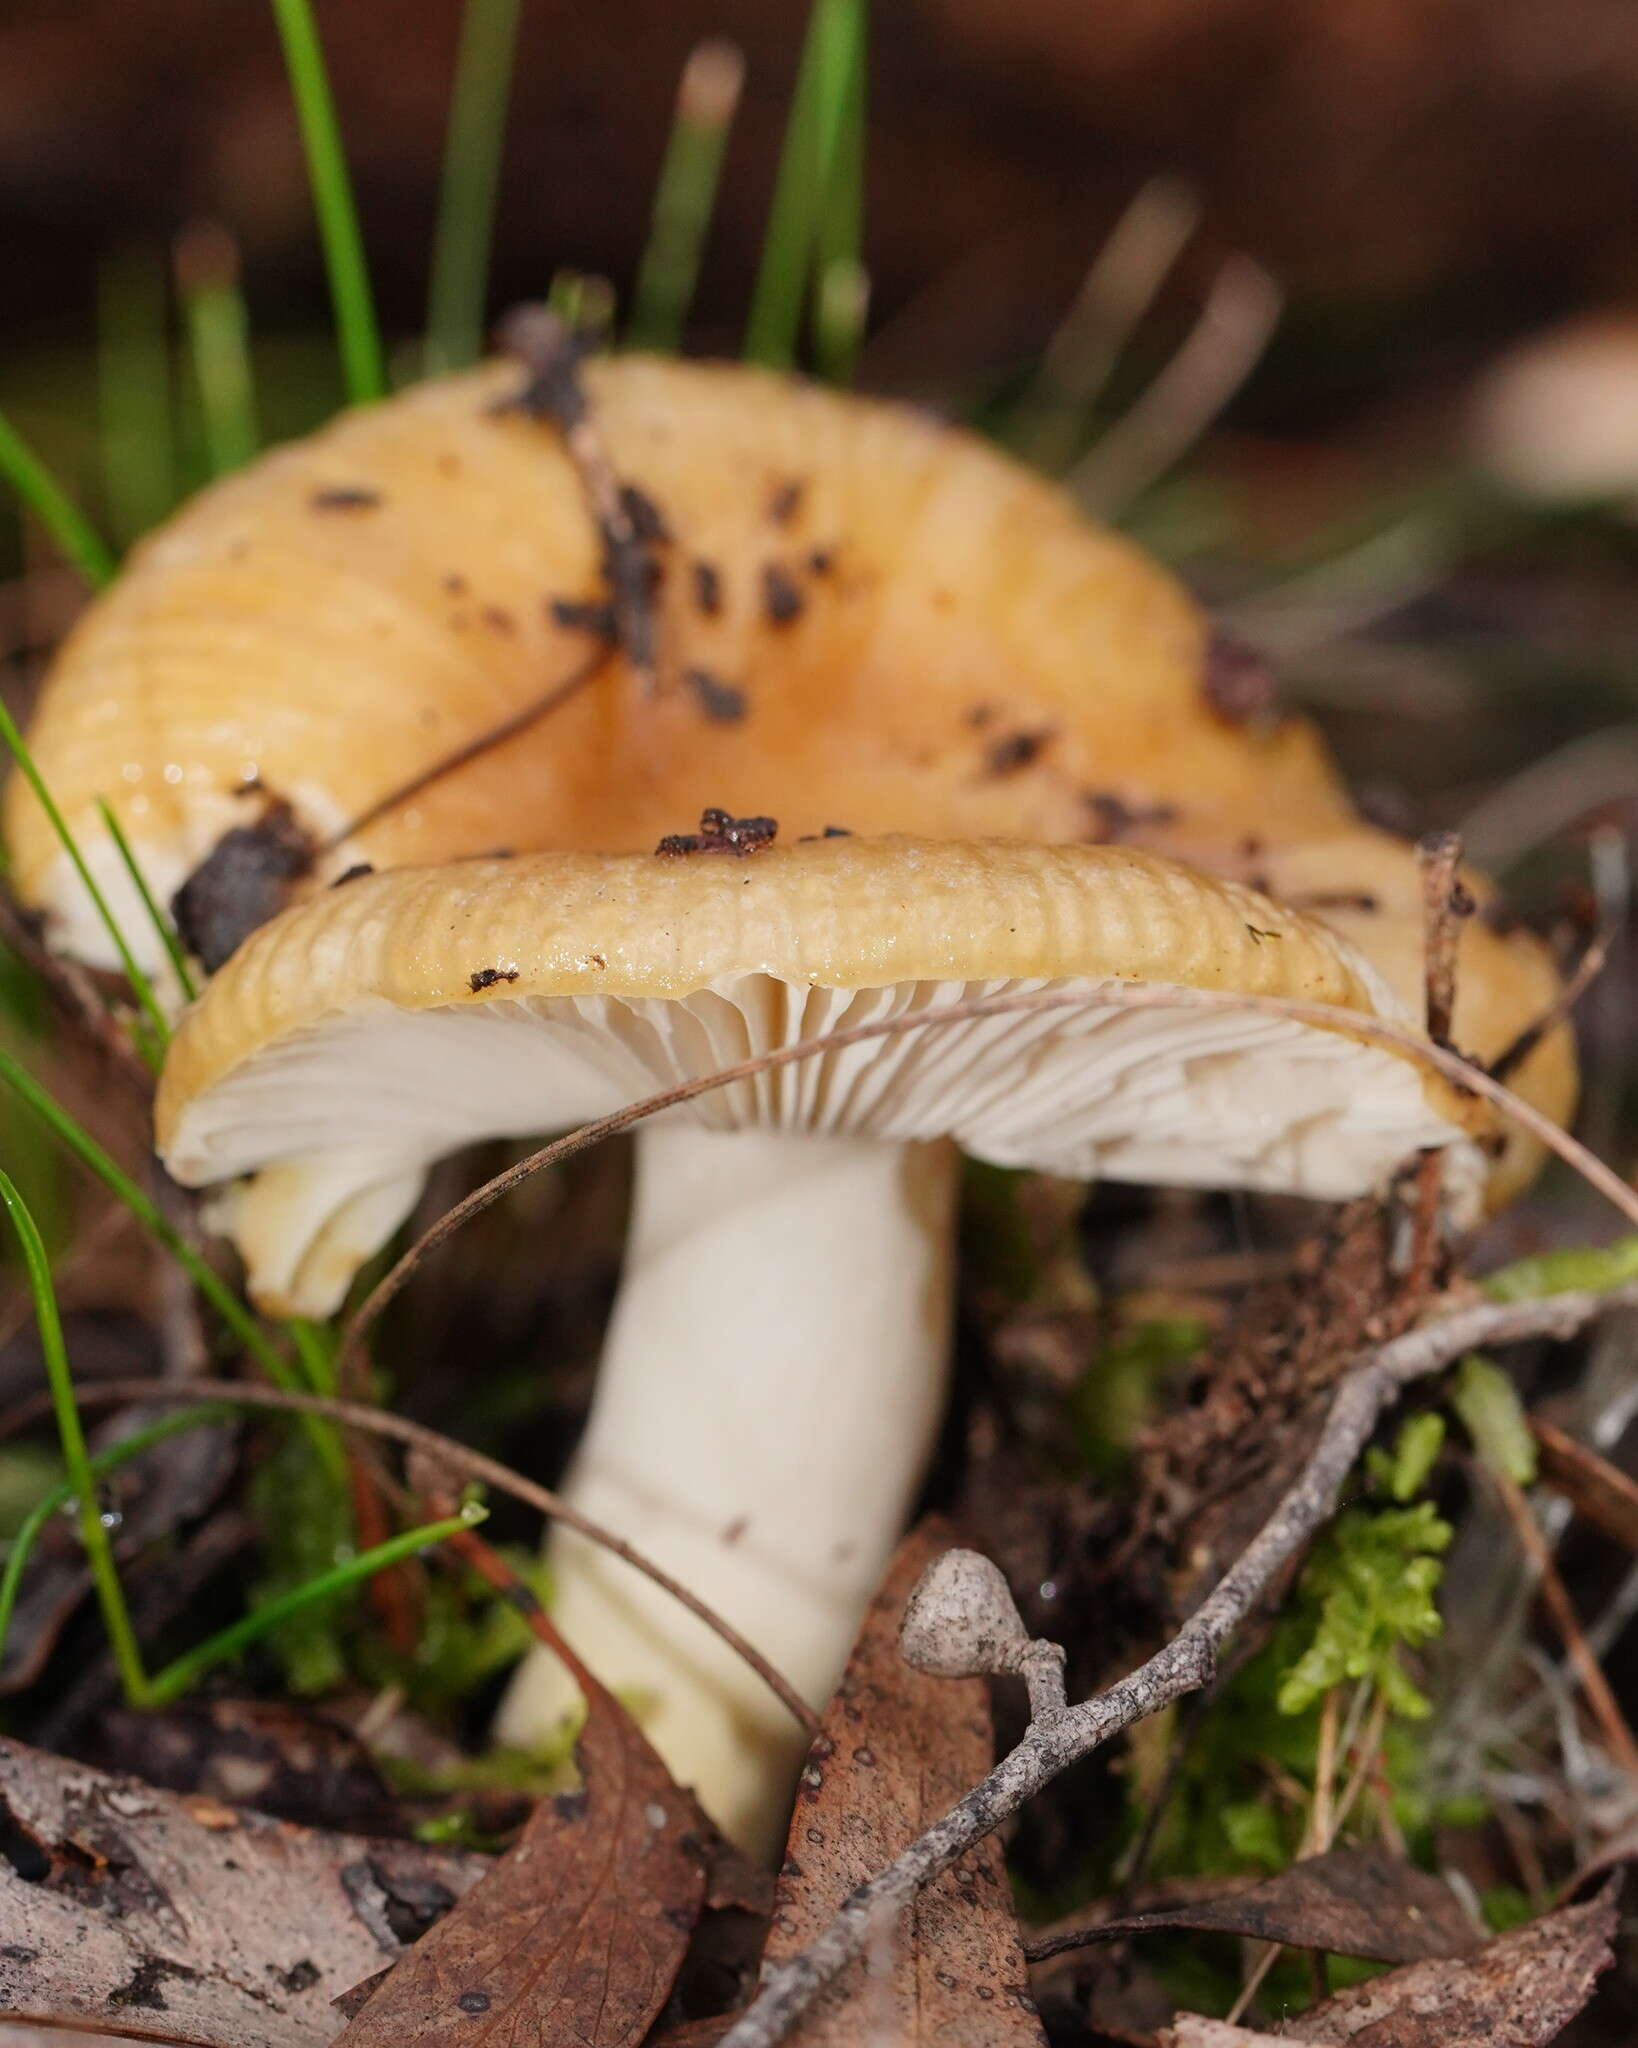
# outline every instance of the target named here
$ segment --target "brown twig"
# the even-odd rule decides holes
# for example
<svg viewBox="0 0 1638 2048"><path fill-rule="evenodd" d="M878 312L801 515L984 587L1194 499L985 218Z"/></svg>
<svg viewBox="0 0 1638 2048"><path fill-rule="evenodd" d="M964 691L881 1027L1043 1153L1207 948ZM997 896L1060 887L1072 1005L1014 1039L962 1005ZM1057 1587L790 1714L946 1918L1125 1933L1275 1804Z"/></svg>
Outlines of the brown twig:
<svg viewBox="0 0 1638 2048"><path fill-rule="evenodd" d="M1449 1048L1429 1042L1407 1026L1335 1006L1217 990L1122 984L1091 991L1076 989L971 998L931 1013L915 1013L848 1027L758 1055L625 1106L554 1141L488 1181L440 1217L393 1266L356 1311L345 1332L339 1358L342 1385L355 1385L363 1366L363 1340L384 1309L433 1252L471 1218L531 1177L654 1115L735 1083L824 1053L918 1029L998 1015L1101 1004L1132 1009L1201 1008L1264 1014L1335 1029L1407 1054L1464 1089L1485 1099L1566 1161L1628 1220L1638 1226L1638 1193L1547 1116Z"/></svg>
<svg viewBox="0 0 1638 2048"><path fill-rule="evenodd" d="M539 1642L560 1659L584 1695L603 1689L553 1623L535 1593L505 1559L472 1530L460 1530L444 1539L444 1548L472 1569L519 1614ZM459 1510L453 1497L433 1489L423 1495L427 1521L450 1520Z"/></svg>
<svg viewBox="0 0 1638 2048"><path fill-rule="evenodd" d="M649 696L657 689L658 637L653 599L658 566L651 547L664 533L649 502L621 482L608 455L578 373L588 342L554 314L538 307L522 307L500 326L501 344L525 366L528 380L514 404L535 418L551 421L559 430L602 541L604 573L616 637Z"/></svg>
<svg viewBox="0 0 1638 2048"><path fill-rule="evenodd" d="M1609 1684L1584 1635L1550 1549L1518 1484L1506 1474L1486 1467L1486 1474L1498 1495L1529 1562L1542 1601L1575 1671L1585 1700L1601 1730L1610 1753L1628 1776L1638 1783L1638 1745Z"/></svg>
<svg viewBox="0 0 1638 2048"><path fill-rule="evenodd" d="M1564 1022L1605 966L1614 933L1606 928L1589 941L1572 973L1548 1008L1521 1032L1490 1064L1489 1070L1495 1079L1506 1082L1533 1052L1542 1039Z"/></svg>
<svg viewBox="0 0 1638 2048"><path fill-rule="evenodd" d="M1448 1046L1455 1000L1458 945L1461 921L1475 909L1474 899L1459 877L1463 843L1455 832L1441 831L1428 834L1417 842L1416 853L1421 876L1424 929L1425 1025L1429 1037L1440 1046Z"/></svg>
<svg viewBox="0 0 1638 2048"><path fill-rule="evenodd" d="M1210 1680L1219 1651L1249 1614L1279 1569L1321 1528L1333 1511L1345 1480L1383 1413L1406 1386L1430 1376L1470 1349L1529 1338L1568 1338L1601 1314L1638 1305L1638 1282L1606 1293L1574 1292L1518 1304L1483 1304L1428 1323L1369 1353L1341 1382L1305 1466L1261 1530L1173 1640L1132 1673L1098 1696L1031 1723L1017 1747L978 1785L886 1867L842 1900L832 1921L807 1949L770 1973L753 2003L721 2039L718 2048L776 2048L816 1999L838 1981L872 1936L890 1924L920 1890L1070 1767L1118 1733Z"/></svg>
<svg viewBox="0 0 1638 2048"><path fill-rule="evenodd" d="M607 648L596 651L565 677L519 709L376 800L317 847L317 855L329 854L423 791L485 753L513 739L571 699L600 672L610 657Z"/></svg>
<svg viewBox="0 0 1638 2048"><path fill-rule="evenodd" d="M410 1419L360 1403L229 1380L195 1379L184 1382L145 1378L106 1381L76 1389L80 1407L131 1401L189 1402L215 1399L250 1407L321 1416L343 1427L391 1439L443 1461L466 1476L513 1497L605 1549L643 1574L715 1632L763 1681L810 1736L818 1732L818 1718L799 1693L749 1641L691 1591L610 1530L579 1513L555 1493L493 1459ZM13 1431L49 1408L49 1395L42 1394L10 1411L3 1423Z"/></svg>

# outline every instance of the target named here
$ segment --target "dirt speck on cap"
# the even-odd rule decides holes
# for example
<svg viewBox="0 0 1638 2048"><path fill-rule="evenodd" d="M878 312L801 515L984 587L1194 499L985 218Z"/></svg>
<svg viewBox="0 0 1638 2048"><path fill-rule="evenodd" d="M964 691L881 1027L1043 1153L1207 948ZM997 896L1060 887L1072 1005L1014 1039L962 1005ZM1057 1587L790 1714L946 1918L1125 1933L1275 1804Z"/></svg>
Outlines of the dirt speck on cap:
<svg viewBox="0 0 1638 2048"><path fill-rule="evenodd" d="M1162 827L1176 823L1180 814L1176 805L1168 803L1143 804L1130 802L1113 791L1086 790L1082 799L1093 816L1089 837L1096 843L1109 843L1121 841L1140 829Z"/></svg>
<svg viewBox="0 0 1638 2048"><path fill-rule="evenodd" d="M510 983L519 979L519 969L488 966L473 971L469 977L469 986L474 995L503 982Z"/></svg>
<svg viewBox="0 0 1638 2048"><path fill-rule="evenodd" d="M656 853L665 857L683 857L699 854L722 854L744 857L761 851L773 843L777 833L777 821L767 816L737 818L719 808L708 808L702 812L698 833L666 835L658 844Z"/></svg>
<svg viewBox="0 0 1638 2048"><path fill-rule="evenodd" d="M692 587L696 607L703 616L715 618L721 613L723 602L722 575L716 564L704 559L697 559L691 566Z"/></svg>
<svg viewBox="0 0 1638 2048"><path fill-rule="evenodd" d="M362 486L337 486L316 489L308 500L312 509L321 512L362 512L378 509L384 501L381 493L373 488Z"/></svg>
<svg viewBox="0 0 1638 2048"><path fill-rule="evenodd" d="M617 633L615 611L612 602L605 600L553 597L548 600L548 612L554 623L566 630L587 632L603 640L614 641Z"/></svg>
<svg viewBox="0 0 1638 2048"><path fill-rule="evenodd" d="M1055 735L1050 728L1034 730L1020 730L1000 736L991 743L985 754L985 771L988 776L999 779L1017 772L1033 764Z"/></svg>
<svg viewBox="0 0 1638 2048"><path fill-rule="evenodd" d="M747 704L744 692L736 686L725 682L704 667L690 667L684 671L684 683L694 695L707 718L716 723L737 723L746 717Z"/></svg>
<svg viewBox="0 0 1638 2048"><path fill-rule="evenodd" d="M761 573L761 583L763 610L768 623L777 628L788 627L800 617L807 604L804 595L788 570L778 563L767 563Z"/></svg>
<svg viewBox="0 0 1638 2048"><path fill-rule="evenodd" d="M774 523L781 526L790 524L801 509L807 489L805 479L789 478L780 483L770 495L767 506L767 516Z"/></svg>

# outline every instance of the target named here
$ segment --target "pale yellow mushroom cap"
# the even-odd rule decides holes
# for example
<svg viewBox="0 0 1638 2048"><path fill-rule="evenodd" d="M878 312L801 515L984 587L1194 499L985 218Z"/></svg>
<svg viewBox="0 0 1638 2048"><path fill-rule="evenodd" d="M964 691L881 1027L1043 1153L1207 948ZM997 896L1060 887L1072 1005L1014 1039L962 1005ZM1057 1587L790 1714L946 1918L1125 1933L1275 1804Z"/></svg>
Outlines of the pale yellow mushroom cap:
<svg viewBox="0 0 1638 2048"><path fill-rule="evenodd" d="M1406 1014L1419 1020L1423 1009L1425 933L1421 878L1414 850L1389 833L1359 825L1346 832L1289 844L1259 841L1231 849L1191 848L1194 859L1268 892L1344 938L1382 977ZM1560 975L1542 941L1499 915L1495 888L1480 872L1464 865L1460 876L1475 909L1459 923L1451 1040L1464 1055L1490 1066L1551 1015L1561 990ZM1510 1088L1561 1126L1570 1124L1578 1095L1578 1070L1573 1030L1560 1021L1505 1075ZM1543 1164L1542 1143L1513 1123L1504 1123L1497 1132L1486 1199L1496 1208L1523 1191Z"/></svg>
<svg viewBox="0 0 1638 2048"><path fill-rule="evenodd" d="M364 876L285 914L251 938L211 983L176 1035L161 1083L156 1126L167 1165L192 1186L254 1174L226 1211L262 1301L313 1313L328 1306L401 1217L431 1160L482 1137L558 1130L762 1052L861 1023L936 1011L972 995L1058 988L1085 992L1086 1004L954 1022L860 1043L731 1084L668 1113L710 1128L766 1127L906 1140L949 1135L978 1157L1086 1177L1277 1189L1333 1199L1366 1191L1417 1148L1453 1144L1451 1187L1471 1198L1483 1171L1476 1147L1459 1141L1489 1130L1488 1113L1401 1054L1334 1027L1246 1010L1122 1008L1118 987L1138 983L1290 999L1394 1019L1401 1011L1371 967L1323 927L1241 886L1129 849L838 837L735 855L541 855Z"/></svg>
<svg viewBox="0 0 1638 2048"><path fill-rule="evenodd" d="M1210 696L1207 621L1176 580L1018 463L928 416L744 368L621 357L587 364L583 381L611 466L657 513L659 691L651 694L620 655L549 719L427 789L337 850L322 879L361 859L382 866L541 848L643 849L709 804L778 816L788 837L825 828L1064 841L1105 836L1106 805L1183 814L1194 828L1320 833L1346 822L1350 808L1319 740L1301 719L1227 717ZM558 428L504 407L526 383L517 364L495 364L354 412L204 492L144 543L67 639L45 683L29 737L45 780L117 898L124 886L94 804L110 799L156 889L166 897L227 830L258 818L251 777L322 838L567 677L600 643L553 608L603 597L599 536ZM14 777L4 812L19 893L55 915L58 942L94 958L103 942L41 812Z"/></svg>

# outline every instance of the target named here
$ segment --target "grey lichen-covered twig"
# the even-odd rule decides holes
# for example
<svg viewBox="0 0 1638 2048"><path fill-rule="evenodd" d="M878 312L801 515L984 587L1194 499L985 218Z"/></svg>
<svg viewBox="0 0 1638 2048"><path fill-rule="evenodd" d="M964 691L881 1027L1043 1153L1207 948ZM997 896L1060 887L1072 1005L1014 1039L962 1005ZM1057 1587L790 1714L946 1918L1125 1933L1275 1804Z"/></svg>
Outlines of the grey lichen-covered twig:
<svg viewBox="0 0 1638 2048"><path fill-rule="evenodd" d="M1222 1649L1282 1567L1329 1519L1343 1484L1382 1414L1404 1390L1473 1348L1537 1338L1567 1339L1603 1313L1638 1306L1638 1282L1603 1292L1573 1291L1515 1304L1479 1304L1428 1322L1364 1357L1340 1382L1315 1447L1302 1471L1256 1537L1172 1641L1110 1689L1077 1705L1053 1704L1053 1687L1031 1684L1032 1718L1024 1737L985 1779L878 1874L851 1892L816 1942L769 1974L756 1999L721 2041L720 2048L774 2048L916 1894L1057 1777L1114 1735L1209 1681ZM1021 1644L968 1553L955 1553L956 1562L931 1566L905 1619L910 1653L922 1669L968 1667L975 1656L992 1668L1027 1671Z"/></svg>

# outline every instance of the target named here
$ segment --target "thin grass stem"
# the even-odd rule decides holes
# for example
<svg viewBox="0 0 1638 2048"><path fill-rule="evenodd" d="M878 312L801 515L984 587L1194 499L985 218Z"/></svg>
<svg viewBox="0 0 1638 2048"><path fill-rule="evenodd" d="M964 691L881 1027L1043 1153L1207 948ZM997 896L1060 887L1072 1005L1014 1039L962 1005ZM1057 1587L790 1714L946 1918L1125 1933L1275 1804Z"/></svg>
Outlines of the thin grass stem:
<svg viewBox="0 0 1638 2048"><path fill-rule="evenodd" d="M662 352L678 350L696 289L703 247L715 206L727 143L743 86L745 59L737 45L722 37L698 44L685 63L679 83L674 120L656 187L650 231L635 283L633 309L625 339L628 346Z"/></svg>
<svg viewBox="0 0 1638 2048"><path fill-rule="evenodd" d="M287 1325L298 1360L311 1392L333 1396L337 1390L337 1339L335 1331L328 1325L304 1319L291 1319Z"/></svg>
<svg viewBox="0 0 1638 2048"><path fill-rule="evenodd" d="M98 1502L95 1479L79 1414L45 1245L27 1205L8 1175L0 1170L0 1201L10 1218L22 1249L63 1456L78 1504L80 1532L104 1624L127 1700L133 1705L145 1705L149 1687Z"/></svg>
<svg viewBox="0 0 1638 2048"><path fill-rule="evenodd" d="M213 222L202 222L184 231L175 244L174 263L200 400L207 460L213 477L229 473L247 464L258 451L260 440L247 310L238 283L238 255L232 236Z"/></svg>
<svg viewBox="0 0 1638 2048"><path fill-rule="evenodd" d="M42 807L92 901L123 966L131 991L153 1034L160 1054L169 1041L170 1027L148 977L136 959L71 830L45 784L19 730L6 707L0 703L0 735ZM156 1064L154 1045L141 1048L150 1064Z"/></svg>
<svg viewBox="0 0 1638 2048"><path fill-rule="evenodd" d="M126 249L101 266L97 298L97 375L99 442L106 510L117 541L126 546L165 518L176 498L175 416L166 283L163 266L143 252Z"/></svg>
<svg viewBox="0 0 1638 2048"><path fill-rule="evenodd" d="M98 532L4 415L0 415L0 470L24 504L35 516L64 555L76 566L95 589L107 585L117 572L117 559Z"/></svg>
<svg viewBox="0 0 1638 2048"><path fill-rule="evenodd" d="M326 261L347 392L355 404L379 399L387 389L385 364L348 167L322 50L309 0L272 0L305 150L315 210Z"/></svg>
<svg viewBox="0 0 1638 2048"><path fill-rule="evenodd" d="M820 192L815 236L813 335L815 367L821 378L837 384L851 384L862 346L869 303L869 278L863 262L867 63L865 7L860 0L856 32L847 51L836 122L833 159Z"/></svg>
<svg viewBox="0 0 1638 2048"><path fill-rule="evenodd" d="M105 798L99 797L97 803L99 814L132 883L145 908L157 937L171 964L184 998L190 1002L196 998L197 988L174 926L157 902L117 816Z"/></svg>
<svg viewBox="0 0 1638 2048"><path fill-rule="evenodd" d="M300 1379L252 1314L193 1247L175 1229L155 1203L11 1053L0 1047L0 1080L42 1120L65 1147L119 1199L142 1226L175 1258L231 1333L257 1361L273 1383L288 1392L300 1391ZM346 1464L338 1439L327 1424L308 1431L325 1467L337 1481L345 1480Z"/></svg>
<svg viewBox="0 0 1638 2048"><path fill-rule="evenodd" d="M400 1534L367 1550L285 1594L267 1602L166 1666L148 1682L148 1700L153 1705L166 1705L180 1696L206 1670L236 1655L295 1614L347 1590L425 1549L486 1520L488 1511L474 1503L459 1514Z"/></svg>
<svg viewBox="0 0 1638 2048"><path fill-rule="evenodd" d="M794 361L802 307L814 262L820 225L831 203L833 179L850 108L862 104L866 0L813 0L746 336L745 355L751 361L787 369Z"/></svg>
<svg viewBox="0 0 1638 2048"><path fill-rule="evenodd" d="M462 367L476 360L482 349L484 318L520 0L466 0L453 87L430 277L425 366L429 374Z"/></svg>

